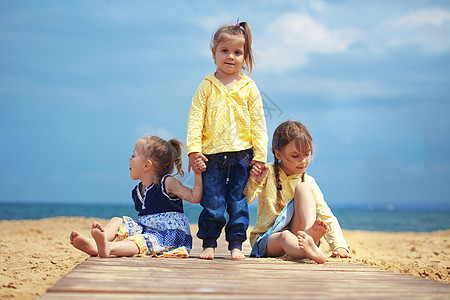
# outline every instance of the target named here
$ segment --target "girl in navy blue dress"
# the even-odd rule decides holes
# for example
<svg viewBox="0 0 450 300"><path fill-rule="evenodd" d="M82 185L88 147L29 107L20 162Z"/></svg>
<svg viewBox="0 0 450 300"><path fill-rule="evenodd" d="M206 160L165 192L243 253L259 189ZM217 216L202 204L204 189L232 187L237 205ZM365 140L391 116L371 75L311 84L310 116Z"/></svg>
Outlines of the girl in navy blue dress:
<svg viewBox="0 0 450 300"><path fill-rule="evenodd" d="M72 232L70 238L71 244L76 248L90 255L97 255L101 257L120 256L131 256L137 254L168 257L188 257L192 246L192 238L188 221L183 212L182 199L192 203L199 203L203 192L201 171L194 171L195 183L193 189L188 188L171 175L175 166L178 172L174 175L180 174L184 175L182 168L182 143L175 139L167 141L155 136L147 136L137 141L132 155L130 159L130 178L142 181L132 190L132 197L139 217L135 220L126 216L121 218L115 217L111 219L107 225L103 226L98 222L93 222L91 232L92 238L87 238L76 231ZM198 164L203 164L203 160L199 159Z"/></svg>

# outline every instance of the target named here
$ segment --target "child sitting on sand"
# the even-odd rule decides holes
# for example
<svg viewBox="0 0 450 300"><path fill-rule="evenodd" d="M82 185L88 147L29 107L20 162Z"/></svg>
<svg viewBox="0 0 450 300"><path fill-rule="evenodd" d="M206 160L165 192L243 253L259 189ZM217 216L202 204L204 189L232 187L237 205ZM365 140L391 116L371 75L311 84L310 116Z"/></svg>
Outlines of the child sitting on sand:
<svg viewBox="0 0 450 300"><path fill-rule="evenodd" d="M327 205L320 190L313 177L307 175L305 171L309 164L312 156L313 146L312 138L305 126L299 122L293 121L286 121L278 126L274 133L272 141L272 151L274 155L274 163L268 164L262 168L258 165L254 165L244 192L247 196L248 204L258 197L257 220L250 237L252 248L251 256L262 257L266 256L273 257L282 256L286 254L294 258L300 259L308 257L318 263L324 263L326 258L317 245L323 235L330 246L334 256L350 257L347 245L338 222Z"/></svg>
<svg viewBox="0 0 450 300"><path fill-rule="evenodd" d="M114 216L104 228L99 222L93 222L91 232L92 238L87 238L74 230L70 236L70 243L76 248L90 255L97 255L101 257L120 256L131 256L137 254L143 254L153 256L176 257L188 257L192 246L192 238L188 221L183 212L182 199L194 203L199 203L203 193L201 172L194 168L195 182L193 189L186 187L171 175L175 165L179 174L183 176L181 155L182 151L182 143L175 139L167 141L155 136L148 136L137 140L133 153L130 159L130 178L142 181L132 190L132 198L139 216L136 221L125 215L122 219Z"/></svg>

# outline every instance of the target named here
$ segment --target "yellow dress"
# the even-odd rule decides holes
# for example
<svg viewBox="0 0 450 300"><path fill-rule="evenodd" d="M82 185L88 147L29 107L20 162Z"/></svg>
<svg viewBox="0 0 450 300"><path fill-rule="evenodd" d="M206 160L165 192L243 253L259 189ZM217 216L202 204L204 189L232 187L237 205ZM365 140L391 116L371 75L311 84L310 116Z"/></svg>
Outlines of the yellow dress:
<svg viewBox="0 0 450 300"><path fill-rule="evenodd" d="M277 192L275 175L273 163L270 163L267 175L259 185L250 177L244 190L244 194L247 196L247 200L249 204L258 198L257 209L257 221L250 235L250 242L253 247L259 236L269 230L273 225L276 219L282 210L277 204ZM332 251L340 247L344 248L348 250L348 246L343 235L341 228L338 221L324 200L323 194L313 178L305 173L305 180L311 187L316 203L316 216L324 221L327 225L327 231L324 237L329 244ZM282 192L282 196L286 204L293 200L295 188L301 181L301 174L296 174L287 176L281 168L279 170L279 176L283 187Z"/></svg>

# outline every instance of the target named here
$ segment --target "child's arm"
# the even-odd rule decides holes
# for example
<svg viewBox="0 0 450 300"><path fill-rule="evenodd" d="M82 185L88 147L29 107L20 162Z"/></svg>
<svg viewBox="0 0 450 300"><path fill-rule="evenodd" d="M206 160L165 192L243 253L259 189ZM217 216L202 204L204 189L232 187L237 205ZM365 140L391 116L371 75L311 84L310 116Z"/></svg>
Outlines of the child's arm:
<svg viewBox="0 0 450 300"><path fill-rule="evenodd" d="M340 225L337 219L332 212L328 206L323 200L323 203L316 202L317 208L317 217L321 218L327 225L328 227L327 231L324 237L327 241L333 253L338 251L344 255L343 250L347 250L348 254L348 246L343 235Z"/></svg>
<svg viewBox="0 0 450 300"><path fill-rule="evenodd" d="M321 218L327 225L328 227L326 234L324 236L330 246L334 257L334 253L340 253L343 255L340 257L349 257L348 246L343 235L340 225L337 219L334 215L331 210L328 206L325 201L316 201L317 209L317 217ZM346 250L347 254L344 255Z"/></svg>
<svg viewBox="0 0 450 300"><path fill-rule="evenodd" d="M322 219L327 225L327 231L324 237L330 246L332 252L342 257L350 257L347 244L343 235L340 225L338 221L325 201L322 193L320 189L312 176L307 176L307 181L310 185L313 191L314 197L316 201L316 207L317 217Z"/></svg>
<svg viewBox="0 0 450 300"><path fill-rule="evenodd" d="M165 182L165 186L166 190L169 195L175 195L182 199L192 203L198 204L201 201L203 193L203 188L202 177L202 173L194 170L195 181L194 185L195 186L191 189L185 186L179 181L173 177L167 177Z"/></svg>
<svg viewBox="0 0 450 300"><path fill-rule="evenodd" d="M265 118L262 99L261 95L254 81L253 84L249 85L249 102L248 106L250 118L251 137L253 146L254 154L253 162L260 162L264 163L267 159L267 150L268 138Z"/></svg>
<svg viewBox="0 0 450 300"><path fill-rule="evenodd" d="M211 92L211 84L208 80L203 80L193 97L191 102L191 106L189 112L187 128L187 134L186 145L187 151L189 158L189 162L188 173L193 165L194 159L199 157L198 155L191 161L191 153L195 153L202 154L202 146L203 130L205 123L206 114L207 108L207 100Z"/></svg>
<svg viewBox="0 0 450 300"><path fill-rule="evenodd" d="M247 203L249 204L255 200L261 192L264 187L267 178L268 166L264 164L261 169L260 165L254 164L250 172L250 176L244 189L244 194L247 198Z"/></svg>

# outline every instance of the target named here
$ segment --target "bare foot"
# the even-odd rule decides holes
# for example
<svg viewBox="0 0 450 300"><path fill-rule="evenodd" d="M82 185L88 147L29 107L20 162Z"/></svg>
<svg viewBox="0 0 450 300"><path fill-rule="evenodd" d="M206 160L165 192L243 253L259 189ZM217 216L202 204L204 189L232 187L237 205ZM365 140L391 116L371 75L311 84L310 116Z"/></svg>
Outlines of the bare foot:
<svg viewBox="0 0 450 300"><path fill-rule="evenodd" d="M326 257L316 245L312 237L302 231L299 231L298 234L299 248L304 252L307 257L313 260L317 263L322 264L326 262Z"/></svg>
<svg viewBox="0 0 450 300"><path fill-rule="evenodd" d="M71 244L76 248L92 256L98 255L97 246L94 240L90 238L87 238L81 234L76 231L72 231L70 235L70 244Z"/></svg>
<svg viewBox="0 0 450 300"><path fill-rule="evenodd" d="M320 239L325 235L327 228L327 226L325 222L319 218L318 217L310 229L305 231L306 233L312 237L316 245L317 245Z"/></svg>
<svg viewBox="0 0 450 300"><path fill-rule="evenodd" d="M202 252L200 253L199 258L202 259L208 259L212 260L214 259L215 249L216 248L204 248Z"/></svg>
<svg viewBox="0 0 450 300"><path fill-rule="evenodd" d="M245 256L241 250L237 248L235 248L231 250L231 259L234 260L241 260L245 259Z"/></svg>
<svg viewBox="0 0 450 300"><path fill-rule="evenodd" d="M110 250L109 243L106 238L106 235L104 229L100 223L96 222L95 221L92 225L92 227L91 234L97 246L98 251L98 255L103 258L106 258L110 256Z"/></svg>

